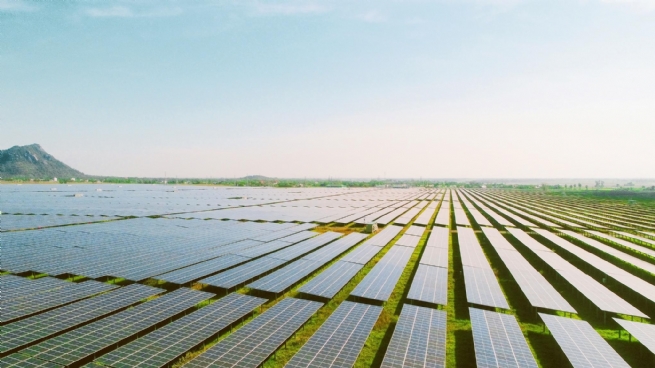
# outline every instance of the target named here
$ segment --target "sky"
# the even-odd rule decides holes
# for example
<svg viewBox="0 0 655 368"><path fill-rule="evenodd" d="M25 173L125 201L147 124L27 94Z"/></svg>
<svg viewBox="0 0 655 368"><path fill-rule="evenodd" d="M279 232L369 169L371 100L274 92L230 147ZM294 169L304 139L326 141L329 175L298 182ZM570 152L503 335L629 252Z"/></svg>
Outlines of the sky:
<svg viewBox="0 0 655 368"><path fill-rule="evenodd" d="M0 148L37 143L58 159L89 175L180 177L237 177L246 175L321 178L655 178L655 0L599 0L275 1L0 1Z"/></svg>

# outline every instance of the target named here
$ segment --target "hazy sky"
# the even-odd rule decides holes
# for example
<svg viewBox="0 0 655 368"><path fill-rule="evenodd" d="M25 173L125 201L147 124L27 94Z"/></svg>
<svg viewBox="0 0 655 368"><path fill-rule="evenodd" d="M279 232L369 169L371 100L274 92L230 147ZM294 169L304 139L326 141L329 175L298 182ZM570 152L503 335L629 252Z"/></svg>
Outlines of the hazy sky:
<svg viewBox="0 0 655 368"><path fill-rule="evenodd" d="M315 1L169 1L78 1L24 2L0 0L0 149L37 142L56 157L85 173L122 176L217 177L253 175L296 177L655 177L655 0L569 0Z"/></svg>

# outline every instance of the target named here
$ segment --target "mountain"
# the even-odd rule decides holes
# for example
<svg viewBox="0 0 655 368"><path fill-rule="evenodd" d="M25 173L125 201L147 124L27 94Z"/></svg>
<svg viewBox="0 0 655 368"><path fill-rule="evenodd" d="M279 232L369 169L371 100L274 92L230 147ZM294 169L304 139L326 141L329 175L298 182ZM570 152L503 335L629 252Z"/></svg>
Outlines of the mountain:
<svg viewBox="0 0 655 368"><path fill-rule="evenodd" d="M51 179L55 177L68 179L84 177L84 174L72 168L58 160L43 150L40 145L35 144L24 146L15 146L5 150L0 150L0 178L17 177L40 179Z"/></svg>

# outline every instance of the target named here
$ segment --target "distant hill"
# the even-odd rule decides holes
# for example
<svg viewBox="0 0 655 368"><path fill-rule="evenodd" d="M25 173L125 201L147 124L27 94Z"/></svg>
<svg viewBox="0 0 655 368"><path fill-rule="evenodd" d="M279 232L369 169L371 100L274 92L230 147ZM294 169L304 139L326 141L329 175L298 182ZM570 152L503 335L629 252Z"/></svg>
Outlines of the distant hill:
<svg viewBox="0 0 655 368"><path fill-rule="evenodd" d="M56 177L65 179L85 177L84 174L68 166L43 150L40 145L35 144L24 146L15 146L5 150L0 150L0 178L17 177L39 179L52 178Z"/></svg>

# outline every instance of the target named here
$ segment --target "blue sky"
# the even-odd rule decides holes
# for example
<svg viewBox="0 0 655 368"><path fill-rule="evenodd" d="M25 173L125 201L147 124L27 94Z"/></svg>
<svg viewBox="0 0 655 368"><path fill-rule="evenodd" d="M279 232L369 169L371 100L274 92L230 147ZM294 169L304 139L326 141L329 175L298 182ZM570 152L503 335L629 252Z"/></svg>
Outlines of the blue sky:
<svg viewBox="0 0 655 368"><path fill-rule="evenodd" d="M655 0L576 1L468 0L418 1L216 1L85 1L39 2L0 0L0 149L37 142L56 157L86 173L123 176L173 176L220 177L257 174L287 177L655 177Z"/></svg>

